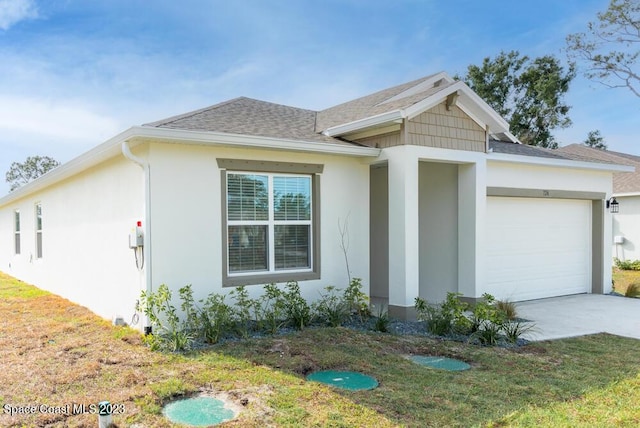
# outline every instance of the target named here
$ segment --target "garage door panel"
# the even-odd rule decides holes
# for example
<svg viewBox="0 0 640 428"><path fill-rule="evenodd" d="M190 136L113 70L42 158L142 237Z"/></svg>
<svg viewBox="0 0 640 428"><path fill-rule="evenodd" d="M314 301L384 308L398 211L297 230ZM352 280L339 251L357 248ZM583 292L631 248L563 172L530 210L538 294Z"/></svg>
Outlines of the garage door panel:
<svg viewBox="0 0 640 428"><path fill-rule="evenodd" d="M489 197L487 207L487 292L500 299L523 300L569 294L583 293L590 291L591 275L591 201L546 199Z"/></svg>

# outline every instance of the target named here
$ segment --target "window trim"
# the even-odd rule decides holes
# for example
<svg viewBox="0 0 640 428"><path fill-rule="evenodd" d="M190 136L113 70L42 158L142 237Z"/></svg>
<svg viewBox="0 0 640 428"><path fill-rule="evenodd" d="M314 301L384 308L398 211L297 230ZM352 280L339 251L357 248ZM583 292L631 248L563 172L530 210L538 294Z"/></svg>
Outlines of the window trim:
<svg viewBox="0 0 640 428"><path fill-rule="evenodd" d="M35 229L35 239L36 259L43 259L43 238L42 215L42 206L41 202L37 202L34 207ZM41 220L39 225L38 220Z"/></svg>
<svg viewBox="0 0 640 428"><path fill-rule="evenodd" d="M265 161L259 161L228 159L216 159L221 172L221 209L222 283L223 287L260 284L275 282L300 281L320 279L321 274L320 265L320 174L323 170L323 165L315 164L289 163ZM234 273L230 275L228 269L228 234L227 211L227 173L237 173L256 173L304 175L311 177L311 203L312 207L311 218L311 270L302 270L261 272Z"/></svg>
<svg viewBox="0 0 640 428"><path fill-rule="evenodd" d="M21 219L20 210L16 209L14 212L14 255L21 255Z"/></svg>

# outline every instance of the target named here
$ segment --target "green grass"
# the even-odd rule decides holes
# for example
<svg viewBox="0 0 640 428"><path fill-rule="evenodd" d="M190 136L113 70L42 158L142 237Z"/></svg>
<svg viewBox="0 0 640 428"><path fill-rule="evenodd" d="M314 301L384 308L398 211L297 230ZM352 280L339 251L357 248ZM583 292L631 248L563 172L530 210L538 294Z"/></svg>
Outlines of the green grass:
<svg viewBox="0 0 640 428"><path fill-rule="evenodd" d="M640 341L603 334L565 340L536 343L513 349L482 347L415 336L395 336L388 334L355 331L344 328L312 328L282 336L229 342L185 355L152 353L143 345L140 336L129 329L113 326L69 302L0 274L0 356L5 370L0 371L0 406L39 403L58 405L70 402L97 402L105 399L126 405L126 414L113 416L119 427L136 423L149 427L171 426L161 415L162 406L170 400L202 392L224 395L235 403L245 402L239 417L224 426L345 427L426 426L640 426L640 388ZM338 390L304 380L308 373L322 369L353 370L374 376L381 384L376 390L355 392ZM52 415L9 416L0 412L0 426L94 426L95 415L60 416ZM404 357L410 354L437 355L461 359L473 367L465 372L445 372L418 366Z"/></svg>
<svg viewBox="0 0 640 428"><path fill-rule="evenodd" d="M640 283L640 271L626 270L614 269L613 271L614 291L624 295L628 287L632 284L636 283Z"/></svg>

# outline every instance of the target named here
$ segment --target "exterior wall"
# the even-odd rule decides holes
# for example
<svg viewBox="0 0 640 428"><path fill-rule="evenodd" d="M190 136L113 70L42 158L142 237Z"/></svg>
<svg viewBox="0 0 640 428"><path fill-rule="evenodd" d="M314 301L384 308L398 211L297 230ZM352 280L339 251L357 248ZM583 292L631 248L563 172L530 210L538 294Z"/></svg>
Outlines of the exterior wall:
<svg viewBox="0 0 640 428"><path fill-rule="evenodd" d="M315 300L324 287L331 285L341 288L347 285L348 280L338 225L348 220L348 257L352 276L363 278L364 292L369 293L369 165L361 159L326 155L265 150L166 144L153 144L149 158L151 166L151 204L153 255L152 289L164 283L174 290L191 283L197 300L211 293L229 293L234 287L222 287L222 204L221 172L217 164L217 158L324 164L324 169L320 177L320 204L321 280L305 281L300 284L304 298ZM250 285L247 289L253 297L258 296L263 287Z"/></svg>
<svg viewBox="0 0 640 428"><path fill-rule="evenodd" d="M0 269L13 276L86 306L98 314L109 319L116 315L122 316L127 323L131 320L136 302L144 285L144 275L136 269L133 251L128 246L128 235L136 220L143 220L144 206L143 172L141 168L121 156L41 191L10 203L0 209ZM36 256L35 217L35 205L39 201L42 206L43 257L39 260ZM21 214L21 255L14 255L13 224L13 213L17 208Z"/></svg>
<svg viewBox="0 0 640 428"><path fill-rule="evenodd" d="M609 196L612 191L612 183L611 179L612 173L559 167L530 165L526 165L514 163L500 162L488 160L487 187L505 187L535 189L562 190L592 192L604 192Z"/></svg>
<svg viewBox="0 0 640 428"><path fill-rule="evenodd" d="M613 257L617 257L621 260L640 260L640 195L638 196L627 196L629 197L617 196L616 198L619 203L619 213L612 215L613 219L613 236L620 236L624 237L624 243L620 244L613 243Z"/></svg>
<svg viewBox="0 0 640 428"><path fill-rule="evenodd" d="M400 131L395 131L397 132L388 133L365 138L357 140L355 141L359 143L370 147L383 148L397 146L402 144L401 135Z"/></svg>
<svg viewBox="0 0 640 428"><path fill-rule="evenodd" d="M450 111L446 110L445 103L443 102L405 123L406 129L406 144L460 150L485 152L485 131L474 121L470 118L457 106L452 106Z"/></svg>
<svg viewBox="0 0 640 428"><path fill-rule="evenodd" d="M447 292L458 292L458 165L454 164L422 162L419 165L419 240L420 273L419 296L429 301L435 302L445 300Z"/></svg>

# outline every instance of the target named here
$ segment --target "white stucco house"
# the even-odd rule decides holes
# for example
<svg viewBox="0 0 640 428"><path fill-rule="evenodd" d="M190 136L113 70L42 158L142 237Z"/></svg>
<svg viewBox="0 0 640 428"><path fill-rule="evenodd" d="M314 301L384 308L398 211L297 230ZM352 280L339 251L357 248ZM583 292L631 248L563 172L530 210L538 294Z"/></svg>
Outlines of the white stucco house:
<svg viewBox="0 0 640 428"><path fill-rule="evenodd" d="M570 155L574 158L580 157L600 162L607 162L631 166L635 168L635 172L617 172L613 174L613 196L619 204L619 212L612 214L613 226L613 257L622 260L640 260L640 156L606 150L606 151L595 149L578 144L573 144L559 149L559 152Z"/></svg>
<svg viewBox="0 0 640 428"><path fill-rule="evenodd" d="M630 166L579 159L520 144L509 131L507 122L464 84L441 72L316 112L242 97L202 109L130 129L0 199L0 270L86 306L105 318L132 318L141 290L155 290L162 282L175 289L191 283L197 298L212 292L225 293L237 286L298 280L305 297L313 300L326 285L343 286L348 282L338 225L348 222L348 257L352 276L361 277L370 296L388 302L391 316L411 318L416 295L436 302L454 290L473 300L486 292L515 301L576 293L607 293L611 286L611 241L611 219L604 202L612 195L612 174L632 170ZM130 241L130 233L138 224L140 237ZM253 294L262 287L248 287Z"/></svg>

